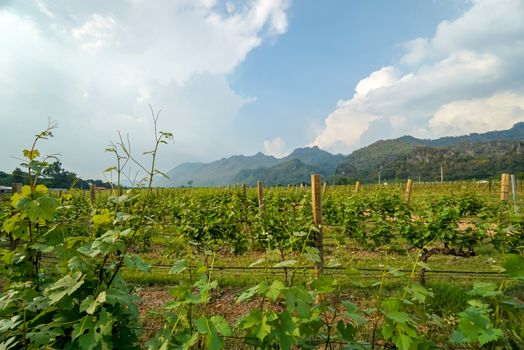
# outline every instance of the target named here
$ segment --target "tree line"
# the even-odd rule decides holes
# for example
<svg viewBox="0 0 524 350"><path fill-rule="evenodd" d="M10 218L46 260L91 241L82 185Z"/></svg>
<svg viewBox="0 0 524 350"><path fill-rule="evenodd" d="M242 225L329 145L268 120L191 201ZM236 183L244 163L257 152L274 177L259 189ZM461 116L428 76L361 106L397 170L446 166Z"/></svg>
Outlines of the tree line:
<svg viewBox="0 0 524 350"><path fill-rule="evenodd" d="M101 180L87 179L81 179L76 173L68 171L62 168L62 165L60 161L56 161L47 168L43 170L40 179L39 177L39 182L45 185L49 188L61 188L65 189L73 187L81 189L88 189L90 184L93 184L98 187L110 188L110 183ZM28 173L17 167L10 173L0 171L0 186L11 186L12 183L17 183L28 184L29 178Z"/></svg>

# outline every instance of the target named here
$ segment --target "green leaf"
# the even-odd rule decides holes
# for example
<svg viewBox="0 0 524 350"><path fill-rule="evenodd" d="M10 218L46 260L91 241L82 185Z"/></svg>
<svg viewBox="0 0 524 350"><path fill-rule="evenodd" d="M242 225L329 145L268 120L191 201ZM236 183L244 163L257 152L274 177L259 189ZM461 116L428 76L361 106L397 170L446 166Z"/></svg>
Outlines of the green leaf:
<svg viewBox="0 0 524 350"><path fill-rule="evenodd" d="M110 211L105 211L105 212L98 214L93 215L91 219L91 220L93 224L94 228L98 228L107 225L111 224L112 220L111 216L109 212Z"/></svg>
<svg viewBox="0 0 524 350"><path fill-rule="evenodd" d="M60 327L56 327L52 328L51 326L46 324L47 325L39 325L33 328L33 331L28 333L27 336L30 340L32 344L37 345L40 347L47 348L43 346L56 342L56 338L60 337L64 335L64 330ZM0 349L2 349L1 345Z"/></svg>
<svg viewBox="0 0 524 350"><path fill-rule="evenodd" d="M367 323L368 321L358 313L360 311L359 310L358 306L350 302L346 301L342 301L341 303L344 307L346 310L346 316L348 317L359 325L363 325Z"/></svg>
<svg viewBox="0 0 524 350"><path fill-rule="evenodd" d="M412 343L412 338L405 334L400 334L397 339L396 344L398 349L403 350L409 350Z"/></svg>
<svg viewBox="0 0 524 350"><path fill-rule="evenodd" d="M334 291L336 287L336 280L334 280L331 276L321 275L320 277L316 279L311 283L311 287L318 293L330 293Z"/></svg>
<svg viewBox="0 0 524 350"><path fill-rule="evenodd" d="M175 263L171 269L170 268L169 274L179 274L184 271L187 270L187 261L182 259L175 262Z"/></svg>
<svg viewBox="0 0 524 350"><path fill-rule="evenodd" d="M474 306L470 306L464 311L459 314L459 320L457 328L449 340L454 343L470 343L478 341L480 345L484 345L490 342L497 340L503 336L502 329L494 328L489 317L486 313L488 312L486 307L484 306L480 309Z"/></svg>
<svg viewBox="0 0 524 350"><path fill-rule="evenodd" d="M261 321L259 326L258 331L256 335L259 340L264 340L267 335L271 333L271 328L269 324L267 322L267 317L264 313L264 315L262 315Z"/></svg>
<svg viewBox="0 0 524 350"><path fill-rule="evenodd" d="M278 338L280 349L287 350L291 350L293 345L296 341L296 337L300 335L300 331L294 321L292 316L287 311L278 314L278 325L275 329L276 334Z"/></svg>
<svg viewBox="0 0 524 350"><path fill-rule="evenodd" d="M506 271L511 278L519 280L524 280L524 259L521 255L513 254L509 254L511 255L507 255L506 263L504 265Z"/></svg>
<svg viewBox="0 0 524 350"><path fill-rule="evenodd" d="M50 301L50 306L60 301L65 295L70 295L76 291L84 282L83 274L81 272L77 272L72 275L67 275L57 281L45 290L46 293L49 293L48 297Z"/></svg>
<svg viewBox="0 0 524 350"><path fill-rule="evenodd" d="M503 294L501 290L497 290L497 286L493 283L481 282L477 282L476 284L475 282L473 289L467 294L483 297L487 297L498 296Z"/></svg>
<svg viewBox="0 0 524 350"><path fill-rule="evenodd" d="M469 341L469 339L463 335L463 334L456 330L454 330L450 338L450 342L456 344L458 344L465 343Z"/></svg>
<svg viewBox="0 0 524 350"><path fill-rule="evenodd" d="M304 258L308 261L314 263L320 263L320 254L318 248L312 247L306 247L305 250L304 254Z"/></svg>
<svg viewBox="0 0 524 350"><path fill-rule="evenodd" d="M311 306L313 299L311 295L304 287L300 286L294 286L290 289L286 290L286 304L288 312L296 312L300 318L308 318L311 314Z"/></svg>
<svg viewBox="0 0 524 350"><path fill-rule="evenodd" d="M36 243L31 246L34 249L43 253L50 253L54 250L54 246L45 244L37 243Z"/></svg>
<svg viewBox="0 0 524 350"><path fill-rule="evenodd" d="M266 261L266 259L265 258L261 258L249 265L249 267L252 267L257 266Z"/></svg>
<svg viewBox="0 0 524 350"><path fill-rule="evenodd" d="M23 152L24 157L30 160L32 160L37 158L41 155L40 154L39 150L35 149L32 150L24 149Z"/></svg>
<svg viewBox="0 0 524 350"><path fill-rule="evenodd" d="M13 316L9 319L0 319L0 334L3 333L7 332L9 330L13 329L19 325L22 321L19 315L14 315L16 316Z"/></svg>
<svg viewBox="0 0 524 350"><path fill-rule="evenodd" d="M405 324L406 324L413 321L410 315L404 312L398 311L391 311L393 312L388 312L384 315L389 319L398 323Z"/></svg>
<svg viewBox="0 0 524 350"><path fill-rule="evenodd" d="M80 307L80 312L84 311L89 314L93 315L95 311L98 306L102 304L106 301L106 297L107 295L105 291L102 291L95 300L93 296L91 295L86 298L81 304Z"/></svg>
<svg viewBox="0 0 524 350"><path fill-rule="evenodd" d="M276 264L272 267L280 268L283 267L287 267L295 265L297 262L297 260L291 259L290 260L286 260Z"/></svg>
<svg viewBox="0 0 524 350"><path fill-rule="evenodd" d="M87 315L81 319L73 326L73 330L71 335L73 340L83 335L88 333L90 329L93 329L95 325L95 320L94 316L90 315Z"/></svg>
<svg viewBox="0 0 524 350"><path fill-rule="evenodd" d="M136 269L143 272L147 272L151 270L151 266L143 261L138 255L134 254L132 255L126 255L124 258L124 262L127 267L131 269Z"/></svg>
<svg viewBox="0 0 524 350"><path fill-rule="evenodd" d="M237 299L236 302L238 303L251 299L254 295L258 293L260 286L260 284L250 288L242 293Z"/></svg>
<svg viewBox="0 0 524 350"><path fill-rule="evenodd" d="M193 322L196 327L197 331L201 334L206 334L208 333L208 329L207 320L205 316L201 316L201 317L193 321Z"/></svg>
<svg viewBox="0 0 524 350"><path fill-rule="evenodd" d="M418 265L426 270L431 271L431 267L426 263L420 261L416 263L418 264L416 265Z"/></svg>
<svg viewBox="0 0 524 350"><path fill-rule="evenodd" d="M353 342L355 337L356 331L355 327L351 324L349 323L345 323L341 320L339 320L337 324L337 329L343 339L349 342Z"/></svg>
<svg viewBox="0 0 524 350"><path fill-rule="evenodd" d="M239 323L241 328L244 329L248 329L252 328L257 325L260 324L262 315L261 316L261 311L258 309L252 309L248 314L242 317Z"/></svg>
<svg viewBox="0 0 524 350"><path fill-rule="evenodd" d="M266 293L266 296L272 300L275 301L281 293L287 287L282 282L278 280L274 280L273 282Z"/></svg>
<svg viewBox="0 0 524 350"><path fill-rule="evenodd" d="M197 327L197 331L202 334L206 335L206 348L213 350L218 350L222 349L224 344L222 339L219 335L219 329L225 331L229 334L231 334L231 331L228 326L224 319L219 316L215 316L209 319L202 315L200 318L194 321L195 326Z"/></svg>
<svg viewBox="0 0 524 350"><path fill-rule="evenodd" d="M11 337L1 343L0 344L0 349L3 350L7 350L11 349L16 346L18 347L16 348L21 348L21 346L18 346L19 341L16 339L20 339L16 337Z"/></svg>
<svg viewBox="0 0 524 350"><path fill-rule="evenodd" d="M224 336L230 336L232 335L232 331L230 326L228 322L225 320L223 316L219 315L211 316L211 320L217 329L219 333L223 335Z"/></svg>
<svg viewBox="0 0 524 350"><path fill-rule="evenodd" d="M424 287L418 284L414 284L409 288L405 288L407 292L411 295L413 300L418 302L421 303L425 303L427 298L433 296L433 293L428 290Z"/></svg>

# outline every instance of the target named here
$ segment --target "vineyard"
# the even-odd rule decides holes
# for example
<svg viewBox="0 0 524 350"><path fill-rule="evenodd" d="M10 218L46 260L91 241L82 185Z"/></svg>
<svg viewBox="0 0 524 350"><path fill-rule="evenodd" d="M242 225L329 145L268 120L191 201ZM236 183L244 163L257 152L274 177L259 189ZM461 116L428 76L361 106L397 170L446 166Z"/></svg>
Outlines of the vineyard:
<svg viewBox="0 0 524 350"><path fill-rule="evenodd" d="M88 192L72 189L63 193L53 192L38 183L38 173L45 164L34 146L24 153L31 180L29 185L15 187L15 194L2 197L0 217L2 248L0 315L0 349L136 349L223 349L429 349L524 348L524 254L524 220L515 208L522 204L499 199L506 184L465 182L343 186L321 186L319 176L312 176L312 186L258 187L155 189L151 185L134 189ZM156 146L170 136L161 132ZM44 133L37 135L37 141L51 136Z"/></svg>

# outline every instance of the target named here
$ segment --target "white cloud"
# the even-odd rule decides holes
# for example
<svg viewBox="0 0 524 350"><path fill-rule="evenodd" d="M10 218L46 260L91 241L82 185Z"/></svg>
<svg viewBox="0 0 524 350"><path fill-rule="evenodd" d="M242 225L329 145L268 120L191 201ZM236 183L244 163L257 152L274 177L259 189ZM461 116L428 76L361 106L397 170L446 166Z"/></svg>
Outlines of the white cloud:
<svg viewBox="0 0 524 350"><path fill-rule="evenodd" d="M456 101L445 105L440 108L429 121L430 130L436 134L457 135L463 134L465 130L470 130L478 132L483 132L498 129L500 125L504 125L508 126L524 120L524 96L510 92L502 92L485 99L479 99Z"/></svg>
<svg viewBox="0 0 524 350"><path fill-rule="evenodd" d="M326 117L324 127L317 135L312 144L335 151L348 152L363 144L363 140L370 141L366 135L372 133L375 138L394 137L409 133L425 137L437 137L449 134L462 134L485 131L489 129L505 129L523 118L520 108L524 92L524 72L521 67L524 55L524 2L520 0L475 0L468 11L454 21L443 21L436 29L435 35L430 38L417 38L405 44L406 52L397 65L384 67L372 73L357 84L353 98L337 103L337 109ZM371 125L379 121L383 130L371 130Z"/></svg>
<svg viewBox="0 0 524 350"><path fill-rule="evenodd" d="M226 77L254 49L266 40L276 38L287 30L288 0L256 0L238 3L233 13L222 13L214 0L117 1L71 2L67 0L53 1L52 10L44 0L39 0L30 5L0 7L0 97L3 107L0 111L0 125L9 125L9 131L2 135L3 152L0 161L0 170L12 169L18 163L9 156L17 155L34 132L44 127L49 115L60 122L60 127L49 147L63 154L63 162L66 167L85 176L99 177L109 158L102 153L108 141L115 138L117 129L130 132L137 151L150 146L151 123L148 104L163 109L160 128L175 132L176 145L162 149L161 166L168 169L178 162L186 160L209 160L227 153L235 152L238 146L229 132L241 107L255 99L238 94L232 89Z"/></svg>
<svg viewBox="0 0 524 350"><path fill-rule="evenodd" d="M45 15L51 18L55 18L55 14L52 12L48 6L44 1L45 0L36 0L37 5L41 12Z"/></svg>
<svg viewBox="0 0 524 350"><path fill-rule="evenodd" d="M102 16L98 14L93 14L85 23L80 26L71 29L71 35L80 42L80 46L84 49L91 50L96 49L100 49L109 45L110 45L117 35L116 30L117 32L118 25L115 19L111 16Z"/></svg>
<svg viewBox="0 0 524 350"><path fill-rule="evenodd" d="M381 88L387 87L393 85L398 79L398 73L394 66L388 66L370 74L367 78L360 80L355 89L356 94L363 97L372 91Z"/></svg>
<svg viewBox="0 0 524 350"><path fill-rule="evenodd" d="M286 156L289 152L286 151L286 145L283 139L279 137L277 137L272 140L265 140L263 144L264 144L264 152L265 154L274 156L278 158L281 158Z"/></svg>

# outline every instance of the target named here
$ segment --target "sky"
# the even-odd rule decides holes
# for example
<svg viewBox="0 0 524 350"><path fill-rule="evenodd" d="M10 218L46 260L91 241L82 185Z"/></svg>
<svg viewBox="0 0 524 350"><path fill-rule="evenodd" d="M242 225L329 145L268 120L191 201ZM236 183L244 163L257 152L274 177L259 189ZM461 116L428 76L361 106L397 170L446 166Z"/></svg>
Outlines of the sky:
<svg viewBox="0 0 524 350"><path fill-rule="evenodd" d="M17 165L23 149L30 147L34 134L46 127L49 119L59 122L53 138L40 144L41 153L58 154L63 166L85 178L103 178L103 170L115 164L111 154L105 151L109 143L118 141L118 131L130 138L133 152L138 155L153 148L154 134L150 106L159 114L158 129L174 133L174 142L162 145L158 153L158 169L166 171L183 162L207 162L237 154L251 155L258 152L283 157L297 147L316 146L331 152L347 154L374 141L408 135L430 138L506 129L524 118L524 0L359 0L225 0L159 0L83 1L57 0L0 0L0 170L11 172Z"/></svg>

